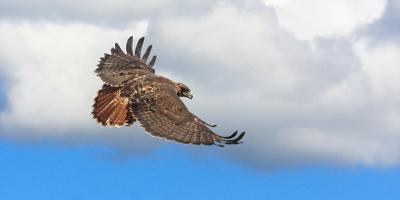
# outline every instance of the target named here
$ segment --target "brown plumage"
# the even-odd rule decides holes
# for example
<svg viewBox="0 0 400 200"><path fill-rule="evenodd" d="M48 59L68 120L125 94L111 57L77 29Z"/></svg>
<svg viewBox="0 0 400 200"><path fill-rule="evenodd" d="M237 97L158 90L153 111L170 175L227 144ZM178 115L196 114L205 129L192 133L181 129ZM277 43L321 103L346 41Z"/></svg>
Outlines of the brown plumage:
<svg viewBox="0 0 400 200"><path fill-rule="evenodd" d="M132 46L134 37L130 37L127 42L126 47L126 52L125 54L117 43L111 50L111 54L106 54L100 60L98 67L95 72L105 84L96 97L92 113L95 119L102 125L115 126L130 125L136 121L151 135L183 143L212 145L213 144L221 146L225 144L240 144L245 132L243 132L237 136L237 131L227 137L220 136L209 129L217 125L210 125L189 111L179 97L186 97L191 99L193 97L189 88L184 83L176 83L167 78L156 75L153 67L156 60L156 55L147 63L152 48L151 44L146 50L141 58L141 51L145 37L140 38L134 52Z"/></svg>
<svg viewBox="0 0 400 200"><path fill-rule="evenodd" d="M128 98L121 95L121 87L112 87L108 85L104 84L103 89L99 90L94 104L92 113L95 119L102 125L115 126L130 125L135 121L129 109L129 102Z"/></svg>

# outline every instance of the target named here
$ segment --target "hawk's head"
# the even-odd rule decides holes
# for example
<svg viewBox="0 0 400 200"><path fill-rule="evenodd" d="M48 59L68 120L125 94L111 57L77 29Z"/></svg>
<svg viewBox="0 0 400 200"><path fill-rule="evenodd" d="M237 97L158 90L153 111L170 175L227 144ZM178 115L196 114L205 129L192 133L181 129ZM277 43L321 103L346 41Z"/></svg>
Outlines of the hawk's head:
<svg viewBox="0 0 400 200"><path fill-rule="evenodd" d="M176 84L177 90L177 95L180 97L186 97L190 99L194 98L193 97L193 95L192 95L190 90L185 84L181 83L178 83Z"/></svg>

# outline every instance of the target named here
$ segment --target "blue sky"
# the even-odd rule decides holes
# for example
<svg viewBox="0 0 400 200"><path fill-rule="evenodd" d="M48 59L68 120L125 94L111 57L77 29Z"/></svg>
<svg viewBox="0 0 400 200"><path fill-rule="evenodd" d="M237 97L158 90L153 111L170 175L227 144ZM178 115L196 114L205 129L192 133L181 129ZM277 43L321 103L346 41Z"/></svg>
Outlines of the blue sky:
<svg viewBox="0 0 400 200"><path fill-rule="evenodd" d="M175 145L166 145L149 154L132 159L120 160L110 159L107 155L112 153L112 149L99 145L60 147L56 145L43 143L37 144L22 144L3 140L0 144L0 160L3 164L0 168L0 192L3 199L145 199L256 199L400 199L398 188L400 173L399 169L374 169L361 167L341 168L316 166L272 171L265 171L236 164L221 158L213 156L205 158L194 157Z"/></svg>
<svg viewBox="0 0 400 200"><path fill-rule="evenodd" d="M74 1L31 0L27 2L22 0L0 2L0 139L0 199L9 199L223 199L399 199L400 161L400 78L400 0L303 0L242 0L141 1L123 0L98 2L94 0ZM188 85L194 94L194 100L183 100L192 112L213 124L219 124L213 130L224 135L238 129L247 131L243 144L222 148L181 145L150 137L138 126L115 128L100 127L90 115L94 96L102 84L93 72L101 56L109 51L116 41L123 46L130 35L137 41L141 36L146 36L145 45L153 44L153 51L157 56L156 73Z"/></svg>

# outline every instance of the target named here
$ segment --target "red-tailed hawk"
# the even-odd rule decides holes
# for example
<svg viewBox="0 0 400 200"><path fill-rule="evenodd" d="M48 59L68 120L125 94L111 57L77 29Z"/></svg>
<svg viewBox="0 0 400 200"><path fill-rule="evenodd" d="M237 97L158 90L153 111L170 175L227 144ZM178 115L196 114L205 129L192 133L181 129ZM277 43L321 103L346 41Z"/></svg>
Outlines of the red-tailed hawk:
<svg viewBox="0 0 400 200"><path fill-rule="evenodd" d="M210 125L189 111L179 97L185 97L192 99L192 95L190 90L184 83L176 83L169 79L155 74L154 66L156 59L154 55L148 63L148 59L152 48L151 44L146 50L142 57L141 51L145 37L140 38L137 44L134 53L132 48L133 40L133 36L127 40L126 49L127 54L122 51L117 42L111 50L111 54L106 54L100 60L98 67L95 71L104 83L103 88L99 90L93 106L93 117L102 125L115 126L130 125L137 122L151 135L183 143L213 145L223 146L225 144L240 144L245 132L243 132L237 136L237 130L232 135L225 137L221 136L211 131L209 127L215 127L215 125Z"/></svg>

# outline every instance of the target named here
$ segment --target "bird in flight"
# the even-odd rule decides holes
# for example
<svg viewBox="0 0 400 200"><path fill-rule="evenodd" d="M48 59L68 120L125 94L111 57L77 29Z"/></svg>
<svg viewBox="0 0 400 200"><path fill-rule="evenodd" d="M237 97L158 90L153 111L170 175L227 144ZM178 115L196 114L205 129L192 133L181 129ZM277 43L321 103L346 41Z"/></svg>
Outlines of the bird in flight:
<svg viewBox="0 0 400 200"><path fill-rule="evenodd" d="M141 53L144 37L139 39L134 52L133 51L133 37L129 37L126 46L126 53L121 49L117 42L111 50L111 54L106 54L100 58L99 64L95 72L101 79L104 83L103 87L99 90L93 106L92 113L97 122L104 126L117 127L124 125L128 126L136 122L147 132L154 136L187 144L195 144L214 145L223 146L229 144L239 144L246 133L243 132L238 135L238 130L226 137L214 133L210 128L216 126L208 123L191 113L179 97L186 97L192 100L193 96L189 87L182 83L177 83L163 76L156 75L153 67L157 58L153 55L148 63L148 59L153 45L148 46L142 57Z"/></svg>

